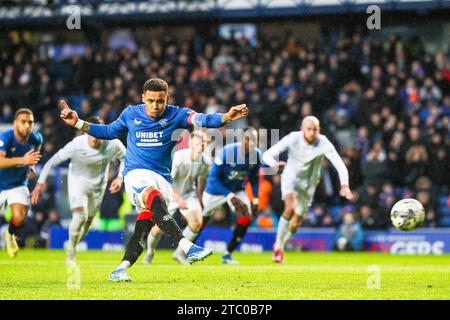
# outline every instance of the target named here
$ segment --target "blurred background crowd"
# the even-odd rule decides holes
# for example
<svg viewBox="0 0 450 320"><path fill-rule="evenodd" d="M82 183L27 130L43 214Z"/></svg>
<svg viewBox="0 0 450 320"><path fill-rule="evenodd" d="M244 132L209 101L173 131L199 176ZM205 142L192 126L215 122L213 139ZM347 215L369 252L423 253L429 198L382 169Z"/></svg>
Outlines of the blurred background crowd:
<svg viewBox="0 0 450 320"><path fill-rule="evenodd" d="M390 228L389 210L398 199L409 197L417 198L426 208L425 227L450 227L450 154L450 54L439 47L431 52L426 50L422 38L413 34L405 38L394 33L384 37L370 36L359 33L317 36L306 41L292 32L263 32L251 39L232 35L228 38L221 37L215 28L195 30L190 36L181 37L172 33L170 27L157 27L151 36L140 30L115 30L105 39L86 33L70 47L57 47L61 39L55 34L41 34L37 37L25 32L10 32L2 35L0 57L0 122L7 124L12 122L15 110L26 106L33 110L44 139L42 165L77 133L59 120L57 101L65 98L83 119L95 114L108 123L113 122L127 105L141 103L142 84L149 78L160 77L170 83L171 104L188 107L200 112L223 112L233 105L245 103L251 108L249 118L235 125L280 130L280 138L299 127L302 117L314 115L320 119L322 132L334 142L349 170L351 188L355 194L354 200L347 202L338 196L339 180L334 169L325 161L320 185L303 225L309 227L337 227L346 213L351 213L365 230ZM261 189L264 199L259 219L253 224L262 228L273 228L283 210L280 188L280 175L262 177ZM33 209L36 229L42 230L45 239L45 224L57 224L60 206L58 194L65 191L61 176L55 175L48 183L48 188L40 205ZM131 207L122 194L115 196L108 194L100 215L107 221L123 216ZM217 214L215 223L222 226L232 223L232 216L225 211Z"/></svg>

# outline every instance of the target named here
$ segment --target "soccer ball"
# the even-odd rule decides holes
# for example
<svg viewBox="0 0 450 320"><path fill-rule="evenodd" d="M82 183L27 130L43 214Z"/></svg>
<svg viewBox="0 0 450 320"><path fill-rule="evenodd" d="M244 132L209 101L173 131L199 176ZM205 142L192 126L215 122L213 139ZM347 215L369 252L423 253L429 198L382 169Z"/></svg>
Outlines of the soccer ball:
<svg viewBox="0 0 450 320"><path fill-rule="evenodd" d="M425 211L423 205L418 201L414 199L409 198L403 199L394 204L391 210L390 214L392 223L394 226L396 228L403 231L411 231L415 229L420 226L423 222L425 217Z"/></svg>

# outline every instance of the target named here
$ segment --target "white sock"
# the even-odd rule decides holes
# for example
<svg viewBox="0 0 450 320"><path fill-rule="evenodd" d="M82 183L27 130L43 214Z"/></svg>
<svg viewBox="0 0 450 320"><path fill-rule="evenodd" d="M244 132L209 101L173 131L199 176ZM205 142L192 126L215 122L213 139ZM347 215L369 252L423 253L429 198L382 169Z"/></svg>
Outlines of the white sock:
<svg viewBox="0 0 450 320"><path fill-rule="evenodd" d="M150 233L147 240L147 254L152 254L160 240L161 236L162 233L159 233L159 234L155 236L151 231Z"/></svg>
<svg viewBox="0 0 450 320"><path fill-rule="evenodd" d="M84 213L74 213L71 221L69 227L69 244L67 252L67 254L73 257L76 253L76 246L79 240L81 232L81 230L85 222L85 217Z"/></svg>
<svg viewBox="0 0 450 320"><path fill-rule="evenodd" d="M182 233L185 238L190 241L194 241L198 234L197 232L193 232L188 226L186 226ZM175 255L183 253L183 249L179 246L178 246L175 251Z"/></svg>
<svg viewBox="0 0 450 320"><path fill-rule="evenodd" d="M129 261L123 260L125 261L122 261L118 267L117 266L116 270L121 269L128 269L131 265Z"/></svg>
<svg viewBox="0 0 450 320"><path fill-rule="evenodd" d="M282 215L279 220L275 245L275 250L283 249L283 239L285 238L286 234L288 231L289 224L289 220L285 219Z"/></svg>
<svg viewBox="0 0 450 320"><path fill-rule="evenodd" d="M289 230L286 234L282 241L282 248L284 251L284 248L287 242L292 238L295 233L296 232L292 232Z"/></svg>
<svg viewBox="0 0 450 320"><path fill-rule="evenodd" d="M179 242L179 247L184 251L182 252L187 253L193 244L192 242L185 238L182 238Z"/></svg>
<svg viewBox="0 0 450 320"><path fill-rule="evenodd" d="M190 241L193 241L196 237L198 234L197 232L193 232L188 226L186 226L182 233L184 237Z"/></svg>
<svg viewBox="0 0 450 320"><path fill-rule="evenodd" d="M92 225L93 220L89 221L86 220L82 227L81 234L78 240L79 243L82 239L84 239L87 234L89 230L91 225Z"/></svg>

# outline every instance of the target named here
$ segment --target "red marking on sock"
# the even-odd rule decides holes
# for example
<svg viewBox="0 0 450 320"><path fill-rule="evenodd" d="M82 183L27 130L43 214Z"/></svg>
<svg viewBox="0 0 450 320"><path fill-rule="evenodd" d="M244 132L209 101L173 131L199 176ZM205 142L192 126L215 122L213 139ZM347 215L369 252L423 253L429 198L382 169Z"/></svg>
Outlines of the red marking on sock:
<svg viewBox="0 0 450 320"><path fill-rule="evenodd" d="M237 220L237 224L238 224L245 227L250 225L251 221L252 221L250 217L239 217Z"/></svg>
<svg viewBox="0 0 450 320"><path fill-rule="evenodd" d="M149 210L151 210L152 204L153 201L155 197L159 196L162 200L163 199L162 195L158 190L154 189L149 193L146 203L148 211Z"/></svg>
<svg viewBox="0 0 450 320"><path fill-rule="evenodd" d="M153 220L153 213L150 211L146 209L145 209L140 212L139 213L137 217L136 221L147 220Z"/></svg>
<svg viewBox="0 0 450 320"><path fill-rule="evenodd" d="M11 223L14 227L18 228L22 226L20 225L15 221L14 216L11 221Z"/></svg>

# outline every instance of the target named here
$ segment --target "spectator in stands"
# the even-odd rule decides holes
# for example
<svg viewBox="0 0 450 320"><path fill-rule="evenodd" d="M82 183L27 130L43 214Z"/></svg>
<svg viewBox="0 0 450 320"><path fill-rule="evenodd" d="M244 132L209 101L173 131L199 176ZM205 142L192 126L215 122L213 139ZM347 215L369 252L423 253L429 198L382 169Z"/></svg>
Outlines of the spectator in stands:
<svg viewBox="0 0 450 320"><path fill-rule="evenodd" d="M46 243L46 247L49 247L50 234L50 230L52 227L55 228L60 228L62 227L59 216L56 210L52 209L49 213L48 215L48 219L45 221L40 230L40 235L41 241Z"/></svg>
<svg viewBox="0 0 450 320"><path fill-rule="evenodd" d="M364 234L359 222L355 220L354 214L349 208L345 210L343 216L343 222L338 229L335 236L335 241L334 246L335 250L340 251L361 251L363 244L363 238Z"/></svg>
<svg viewBox="0 0 450 320"><path fill-rule="evenodd" d="M387 162L387 156L383 146L382 142L378 140L373 145L366 156L366 160L362 167L362 172L364 179L364 183L376 186L380 186L386 178Z"/></svg>

